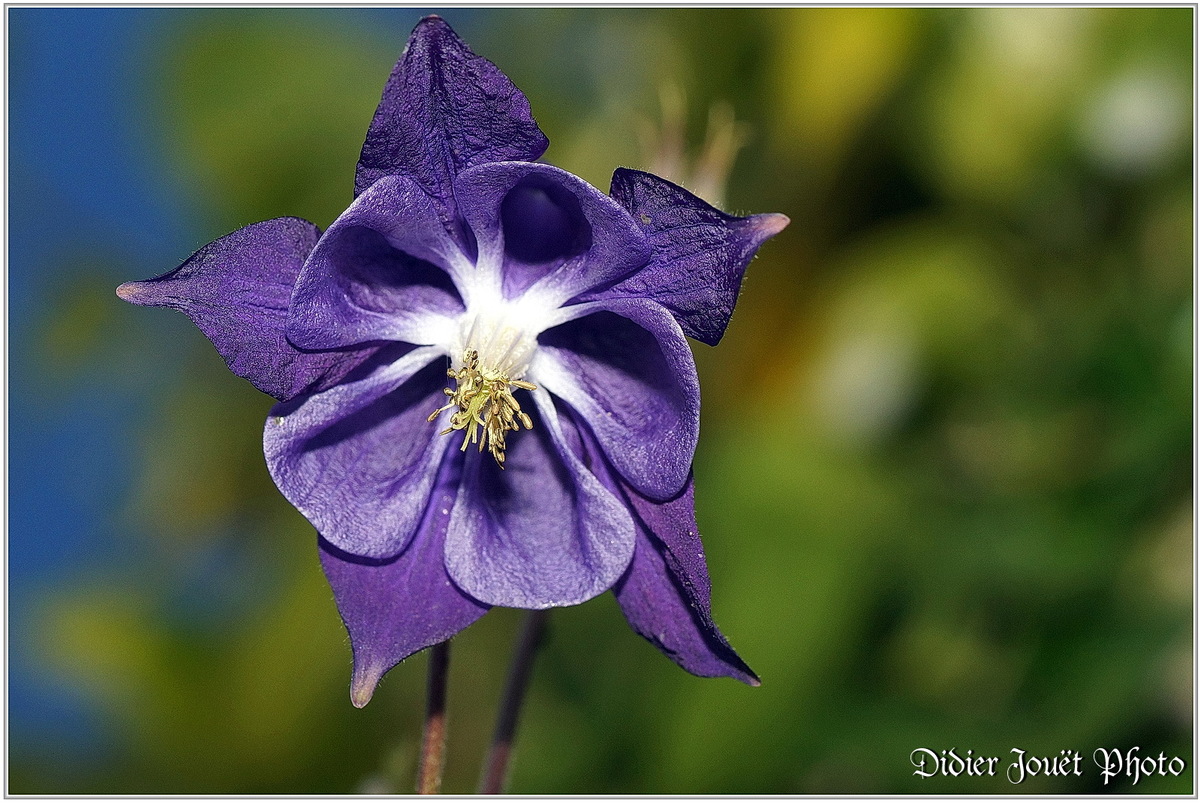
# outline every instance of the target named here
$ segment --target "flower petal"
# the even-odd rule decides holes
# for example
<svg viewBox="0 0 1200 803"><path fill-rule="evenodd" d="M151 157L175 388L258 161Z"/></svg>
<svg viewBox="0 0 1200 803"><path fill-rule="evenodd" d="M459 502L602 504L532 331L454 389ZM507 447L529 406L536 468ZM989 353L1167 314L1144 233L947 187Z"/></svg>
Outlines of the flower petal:
<svg viewBox="0 0 1200 803"><path fill-rule="evenodd" d="M632 628L687 671L702 677L732 677L753 686L759 685L759 679L733 650L712 619L710 601L710 582L694 513L693 480L689 477L686 487L678 497L667 502L653 502L625 485L624 491L635 513L639 534L633 559L627 573L615 586L614 594Z"/></svg>
<svg viewBox="0 0 1200 803"><path fill-rule="evenodd" d="M403 177L385 177L360 195L320 238L301 271L292 298L287 331L288 340L304 349L329 349L378 340L400 341L423 345L445 340L450 319L461 313L463 307L452 278L470 267L460 248L438 223L432 199L411 180Z"/></svg>
<svg viewBox="0 0 1200 803"><path fill-rule="evenodd" d="M396 555L408 543L426 511L433 482L448 442L426 418L443 403L444 365L436 348L424 347L411 350L365 377L273 408L264 431L264 449L270 473L283 494L335 547L359 557L384 558ZM389 350L379 354L394 357Z"/></svg>
<svg viewBox="0 0 1200 803"><path fill-rule="evenodd" d="M441 18L429 15L418 23L386 84L379 105L367 133L355 176L355 195L360 194L385 175L409 175L436 200L438 214L447 231L459 232L452 182L456 174L472 166L498 161L538 159L549 143L532 118L528 100L493 63L475 54Z"/></svg>
<svg viewBox="0 0 1200 803"><path fill-rule="evenodd" d="M589 289L615 281L646 264L651 254L645 238L629 214L611 199L574 175L550 165L511 162L487 164L461 173L455 185L460 207L478 242L480 271L501 271L504 295L511 299L528 292L541 295L556 306Z"/></svg>
<svg viewBox="0 0 1200 803"><path fill-rule="evenodd" d="M434 489L424 518L409 547L394 559L370 560L346 554L321 537L319 544L322 567L333 590L338 609L350 636L355 665L350 697L357 707L366 705L382 675L415 652L446 640L480 618L489 608L461 592L449 579L443 557L446 530L459 480L455 468L462 460L448 460L446 468Z"/></svg>
<svg viewBox="0 0 1200 803"><path fill-rule="evenodd" d="M686 334L712 346L719 342L729 322L747 265L763 242L783 230L790 221L782 214L763 214L740 218L725 214L680 187L651 174L622 168L615 170L610 191L613 198L633 215L653 246L654 256L647 267L608 289L587 298L645 297L659 302L674 314Z"/></svg>
<svg viewBox="0 0 1200 803"><path fill-rule="evenodd" d="M283 402L303 392L330 388L365 359L375 347L315 353L300 352L284 338L288 306L301 266L321 234L313 223L296 218L280 218L246 226L201 248L178 268L153 280L125 283L116 290L121 299L143 306L163 306L180 310L192 320L217 349L232 371Z"/></svg>
<svg viewBox="0 0 1200 803"><path fill-rule="evenodd" d="M511 433L505 468L500 470L490 456L468 449L462 484L452 513L446 543L446 567L461 589L484 603L518 608L537 609L581 603L609 589L627 568L633 551L634 529L630 511L580 461L568 438L578 439L578 433L562 431L571 423L561 422L551 399L543 390L534 391L533 430Z"/></svg>
<svg viewBox="0 0 1200 803"><path fill-rule="evenodd" d="M580 316L542 333L527 378L570 404L595 435L610 462L629 483L648 496L662 500L675 496L687 480L699 433L699 386L692 354L679 326L667 310L651 301L619 299L567 307L562 313Z"/></svg>

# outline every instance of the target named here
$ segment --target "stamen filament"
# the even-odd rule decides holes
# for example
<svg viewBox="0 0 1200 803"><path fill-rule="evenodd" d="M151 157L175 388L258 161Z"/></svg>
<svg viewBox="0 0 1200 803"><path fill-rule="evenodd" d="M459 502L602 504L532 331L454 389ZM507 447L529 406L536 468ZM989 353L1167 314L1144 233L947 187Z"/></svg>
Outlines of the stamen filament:
<svg viewBox="0 0 1200 803"><path fill-rule="evenodd" d="M500 467L504 467L507 431L519 431L518 420L527 429L533 429L532 421L513 396L513 389L536 390L537 386L528 382L510 379L506 374L479 367L479 353L472 348L465 352L462 368L457 371L447 369L447 377L455 380L456 387L442 389L450 402L437 409L427 419L433 423L445 410L456 409L450 418L450 426L439 434L445 435L460 429L465 434L460 450L465 452L469 445L478 443L478 451L482 452L486 446Z"/></svg>

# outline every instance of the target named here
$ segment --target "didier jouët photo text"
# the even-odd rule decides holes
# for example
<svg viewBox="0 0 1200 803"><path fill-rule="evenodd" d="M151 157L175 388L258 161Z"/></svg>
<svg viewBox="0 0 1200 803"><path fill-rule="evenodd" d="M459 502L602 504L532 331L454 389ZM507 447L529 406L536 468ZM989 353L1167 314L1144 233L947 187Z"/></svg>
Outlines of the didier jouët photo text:
<svg viewBox="0 0 1200 803"><path fill-rule="evenodd" d="M1080 751L1064 749L1053 755L1036 755L1020 748L1012 748L1006 757L977 755L971 748L962 753L954 748L937 751L927 748L917 748L910 753L910 761L915 768L914 775L925 778L936 777L971 777L994 776L1001 771L1012 784L1019 784L1028 778L1039 776L1083 776L1089 764ZM1105 785L1126 778L1134 784L1148 776L1179 776L1186 769L1186 761L1178 756L1168 756L1161 752L1156 755L1144 753L1136 746L1123 752L1117 749L1098 748L1091 754L1091 763L1101 774Z"/></svg>

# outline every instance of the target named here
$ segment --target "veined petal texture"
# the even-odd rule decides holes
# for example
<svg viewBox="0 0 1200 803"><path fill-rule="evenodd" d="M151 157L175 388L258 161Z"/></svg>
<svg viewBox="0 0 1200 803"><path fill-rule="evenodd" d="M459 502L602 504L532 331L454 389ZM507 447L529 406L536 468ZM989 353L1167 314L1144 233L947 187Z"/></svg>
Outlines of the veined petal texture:
<svg viewBox="0 0 1200 803"><path fill-rule="evenodd" d="M784 229L790 221L785 215L770 214L736 217L723 213L679 186L649 173L621 168L614 172L610 193L638 222L653 248L653 257L647 266L605 291L589 295L587 299L624 297L651 298L671 310L687 335L713 346L722 338L731 316L746 268L761 244Z"/></svg>
<svg viewBox="0 0 1200 803"><path fill-rule="evenodd" d="M333 349L366 342L388 340L427 345L443 339L445 328L464 308L453 280L471 267L457 242L438 225L432 199L413 181L404 177L389 176L372 185L335 221L316 244L297 279L289 314L287 336L292 343L305 349Z"/></svg>
<svg viewBox="0 0 1200 803"><path fill-rule="evenodd" d="M355 195L360 194L385 175L404 175L413 179L436 200L439 216L449 232L459 228L452 184L455 175L469 167L496 161L538 159L549 143L532 117L527 99L493 63L475 54L441 18L429 15L417 25L384 88L381 100L367 133L355 175Z"/></svg>
<svg viewBox="0 0 1200 803"><path fill-rule="evenodd" d="M625 570L633 552L634 526L628 507L581 462L570 439L574 432L564 432L552 401L544 391L537 391L533 430L514 440L503 470L486 456L469 449L462 482L451 518L446 545L446 565L451 576L461 588L487 604L530 609L578 604L609 589Z"/></svg>
<svg viewBox="0 0 1200 803"><path fill-rule="evenodd" d="M541 333L539 350L530 371L531 378L575 408L584 424L592 430L610 462L630 484L652 498L667 499L677 495L687 479L699 434L699 385L691 352L678 324L662 306L640 299L619 299L575 306L563 311L579 317Z"/></svg>
<svg viewBox="0 0 1200 803"><path fill-rule="evenodd" d="M674 499L661 503L647 499L628 486L623 489L634 511L639 530L635 553L628 572L613 589L618 603L633 628L684 669L702 677L731 677L756 687L760 680L731 647L714 622L711 611L711 585L694 512L693 480L689 477L686 488Z"/></svg>
<svg viewBox="0 0 1200 803"><path fill-rule="evenodd" d="M445 363L436 348L416 348L362 378L274 407L264 429L264 449L270 473L283 494L334 546L353 555L374 558L393 557L407 545L425 513L433 483L449 441L438 437L426 418L441 402Z"/></svg>
<svg viewBox="0 0 1200 803"><path fill-rule="evenodd" d="M350 636L354 660L351 699L358 708L366 704L383 674L413 653L446 640L481 617L489 608L460 591L449 578L443 559L445 536L458 485L461 460L447 460L431 493L430 502L418 531L407 548L394 558L370 560L343 552L321 537L319 543L321 563Z"/></svg>
<svg viewBox="0 0 1200 803"><path fill-rule="evenodd" d="M644 235L623 207L578 177L550 165L522 162L486 164L463 172L455 184L461 212L477 237L480 266L502 270L502 293L508 298L533 293L560 304L589 289L609 284L646 264L651 254Z"/></svg>
<svg viewBox="0 0 1200 803"><path fill-rule="evenodd" d="M184 312L214 345L232 371L281 402L304 392L332 387L374 350L374 346L312 353L295 348L285 337L287 314L295 282L303 264L321 234L315 225L299 218L280 218L249 225L204 246L176 269L155 279L127 283L118 288L119 297L137 305L170 307Z"/></svg>

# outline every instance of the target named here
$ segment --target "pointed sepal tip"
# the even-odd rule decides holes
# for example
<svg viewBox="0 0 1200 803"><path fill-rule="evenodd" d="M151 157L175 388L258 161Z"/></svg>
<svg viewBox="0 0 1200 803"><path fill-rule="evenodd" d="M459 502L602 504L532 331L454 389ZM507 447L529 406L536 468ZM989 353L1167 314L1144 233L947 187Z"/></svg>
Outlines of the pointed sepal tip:
<svg viewBox="0 0 1200 803"><path fill-rule="evenodd" d="M750 218L755 222L755 227L762 235L763 240L767 239L776 235L783 231L791 222L789 217L780 213L767 213L763 214L754 215Z"/></svg>
<svg viewBox="0 0 1200 803"><path fill-rule="evenodd" d="M132 303L138 303L138 298L141 282L127 282L120 285L116 290L116 295L123 300Z"/></svg>
<svg viewBox="0 0 1200 803"><path fill-rule="evenodd" d="M350 698L353 705L357 708L364 708L371 699L384 672L381 668L371 666L359 666L355 668L350 690Z"/></svg>

